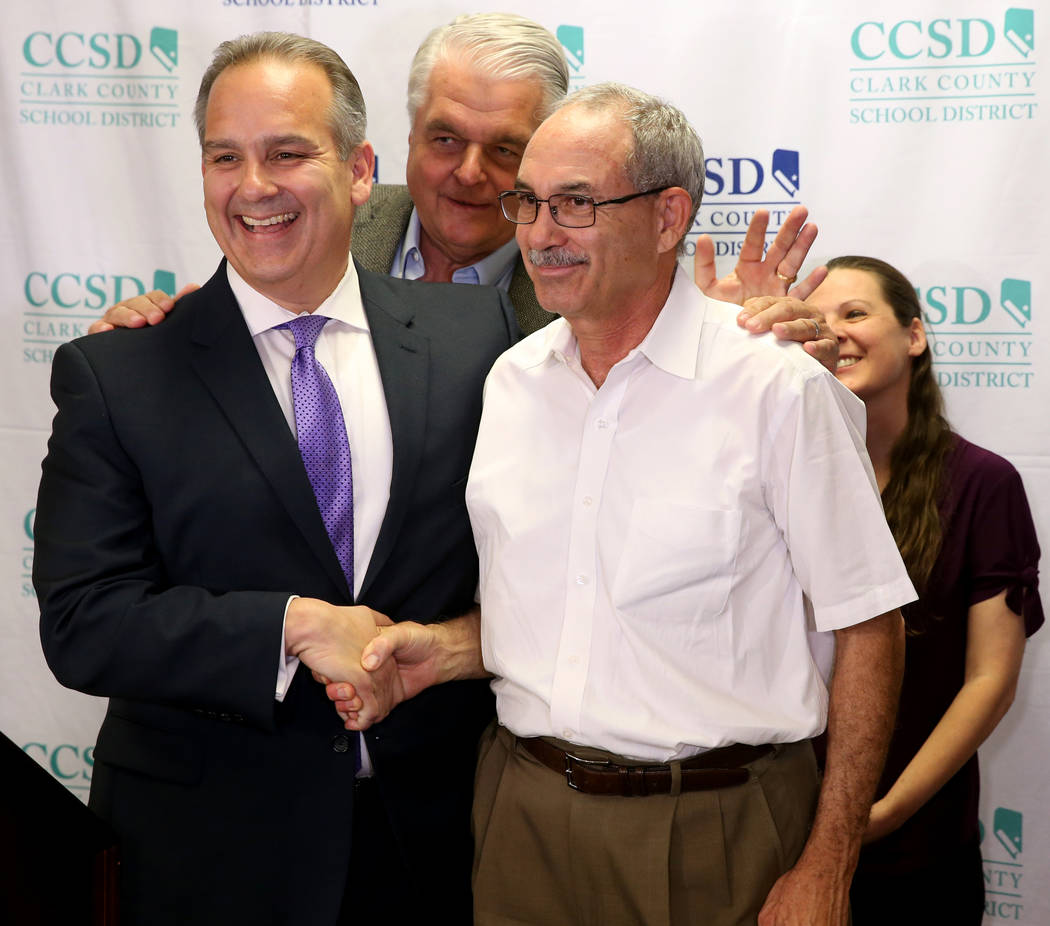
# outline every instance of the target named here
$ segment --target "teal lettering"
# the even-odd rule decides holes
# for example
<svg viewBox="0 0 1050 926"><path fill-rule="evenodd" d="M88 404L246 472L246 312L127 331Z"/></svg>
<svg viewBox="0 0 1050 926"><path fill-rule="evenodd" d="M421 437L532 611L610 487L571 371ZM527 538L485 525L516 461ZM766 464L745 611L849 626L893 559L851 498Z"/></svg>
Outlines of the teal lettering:
<svg viewBox="0 0 1050 926"><path fill-rule="evenodd" d="M24 530L30 541L35 541L34 533L35 513L37 509L33 508L28 511L24 520Z"/></svg>
<svg viewBox="0 0 1050 926"><path fill-rule="evenodd" d="M943 53L937 54L932 47L929 50L929 56L933 58L940 59L946 58L951 53L952 47L952 41L947 32L942 33L937 30L937 25L942 24L948 29L950 29L950 20L942 19L936 19L929 24L928 31L931 39L943 46Z"/></svg>
<svg viewBox="0 0 1050 926"><path fill-rule="evenodd" d="M926 313L927 319L931 325L937 325L946 321L948 313L947 305L937 297L946 295L946 287L942 286L928 288L926 295L926 302L929 307L937 311L936 315L928 310Z"/></svg>
<svg viewBox="0 0 1050 926"><path fill-rule="evenodd" d="M66 67L77 67L84 63L82 59L74 61L66 57L64 50L65 41L70 38L78 39L82 48L84 40L83 34L75 33L64 33L59 38L55 46L57 58L62 65Z"/></svg>
<svg viewBox="0 0 1050 926"><path fill-rule="evenodd" d="M75 756L79 759L79 751L76 746L69 744L61 744L52 751L50 765L54 776L63 780L69 780L77 777L76 771L65 775L60 767L60 757L61 753L67 750L72 750Z"/></svg>
<svg viewBox="0 0 1050 926"><path fill-rule="evenodd" d="M128 69L137 65L141 57L142 47L138 39L134 35L123 33L117 35L117 60L116 67L122 69ZM133 54L129 61L126 55L129 45L129 43Z"/></svg>
<svg viewBox="0 0 1050 926"><path fill-rule="evenodd" d="M955 324L970 325L977 324L987 318L991 308L991 300L988 294L979 288L963 286L965 287L956 287L956 309ZM967 293L973 293L977 295L981 308L978 316L969 320L966 316Z"/></svg>
<svg viewBox="0 0 1050 926"><path fill-rule="evenodd" d="M81 304L79 299L72 302L64 302L61 297L60 286L63 279L70 278L79 286L81 282L80 275L69 273L64 273L56 276L51 286L51 291L52 301L57 305L63 308L73 308Z"/></svg>
<svg viewBox="0 0 1050 926"><path fill-rule="evenodd" d="M889 47L891 52L895 57L903 59L910 59L918 57L922 51L917 51L913 54L906 54L900 47L898 43L898 33L905 25L913 25L921 36L921 23L918 21L911 21L905 20L894 25L890 31L889 38Z"/></svg>
<svg viewBox="0 0 1050 926"><path fill-rule="evenodd" d="M47 276L39 272L30 272L26 278L24 286L24 294L28 303L36 307L41 307L45 305L47 301L46 297L39 299L34 299L31 287L34 278L38 278L43 281L46 288L47 282Z"/></svg>
<svg viewBox="0 0 1050 926"><path fill-rule="evenodd" d="M42 37L51 42L51 34L43 32L34 32L29 35L23 44L23 55L25 59L30 65L38 67L47 67L53 59L49 57L45 60L39 60L35 58L32 52L32 47L33 41L38 37Z"/></svg>
<svg viewBox="0 0 1050 926"><path fill-rule="evenodd" d="M105 277L100 274L90 274L85 281L85 289L92 295L98 298L94 300L87 298L83 300L84 307L90 309L100 309L106 306L108 301L103 287L105 282Z"/></svg>
<svg viewBox="0 0 1050 926"><path fill-rule="evenodd" d="M144 284L135 277L118 275L113 278L114 282L114 302L118 302L122 301L124 297L123 293L124 281L128 281L133 284L136 291L133 295L143 295L146 291Z"/></svg>
<svg viewBox="0 0 1050 926"><path fill-rule="evenodd" d="M110 50L104 45L104 40L108 38L105 34L99 33L92 36L89 44L91 49L97 53L97 57L93 55L89 63L89 67L97 69L101 69L109 66L111 58Z"/></svg>
<svg viewBox="0 0 1050 926"><path fill-rule="evenodd" d="M994 29L991 23L982 19L962 19L962 39L960 57L979 57L990 51L994 43L995 35ZM971 50L971 27L975 24L981 25L985 31L985 43L983 48L978 51Z"/></svg>
<svg viewBox="0 0 1050 926"><path fill-rule="evenodd" d="M882 23L872 22L867 22L859 24L851 35L851 47L855 56L863 60L871 61L876 60L885 53L881 51L875 54L866 54L861 47L861 33L866 27L873 26L877 29L879 33L884 35L884 29Z"/></svg>

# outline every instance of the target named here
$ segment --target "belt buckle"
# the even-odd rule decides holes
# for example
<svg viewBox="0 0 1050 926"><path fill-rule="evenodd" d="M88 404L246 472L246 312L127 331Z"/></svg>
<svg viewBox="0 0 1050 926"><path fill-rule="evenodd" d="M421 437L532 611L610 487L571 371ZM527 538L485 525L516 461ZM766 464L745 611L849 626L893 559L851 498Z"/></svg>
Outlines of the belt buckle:
<svg viewBox="0 0 1050 926"><path fill-rule="evenodd" d="M590 760L575 756L568 752L564 752L565 766L564 771L567 783L571 789L579 791L581 787L574 781L574 772L573 763L596 766L610 766L613 764L608 760Z"/></svg>

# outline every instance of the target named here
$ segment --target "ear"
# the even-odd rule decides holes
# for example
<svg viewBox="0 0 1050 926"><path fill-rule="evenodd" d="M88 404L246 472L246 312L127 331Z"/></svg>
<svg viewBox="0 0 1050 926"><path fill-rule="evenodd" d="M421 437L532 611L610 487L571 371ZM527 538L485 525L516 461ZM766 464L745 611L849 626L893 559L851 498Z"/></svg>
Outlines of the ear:
<svg viewBox="0 0 1050 926"><path fill-rule="evenodd" d="M352 176L351 202L356 206L363 205L368 199L371 193L375 163L374 149L368 141L364 141L352 152L349 159Z"/></svg>
<svg viewBox="0 0 1050 926"><path fill-rule="evenodd" d="M692 200L687 191L680 187L672 187L660 194L656 211L657 230L659 235L658 246L658 253L675 250L679 242L688 230L689 217L692 210Z"/></svg>
<svg viewBox="0 0 1050 926"><path fill-rule="evenodd" d="M923 353L927 346L927 340L925 330L922 321L918 317L911 320L909 327L909 339L910 339L908 352L909 356L916 357Z"/></svg>

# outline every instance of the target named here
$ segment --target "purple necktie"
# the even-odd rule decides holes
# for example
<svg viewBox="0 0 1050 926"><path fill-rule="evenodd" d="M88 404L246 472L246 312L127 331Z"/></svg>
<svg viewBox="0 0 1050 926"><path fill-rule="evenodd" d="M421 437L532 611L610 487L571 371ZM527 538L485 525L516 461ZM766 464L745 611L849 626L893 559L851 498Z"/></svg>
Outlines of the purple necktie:
<svg viewBox="0 0 1050 926"><path fill-rule="evenodd" d="M353 491L351 458L344 417L334 386L322 365L316 360L314 345L328 318L304 313L292 320L276 327L289 329L295 338L296 351L291 366L291 378L298 445L325 526L347 580L352 597L354 593L353 525Z"/></svg>

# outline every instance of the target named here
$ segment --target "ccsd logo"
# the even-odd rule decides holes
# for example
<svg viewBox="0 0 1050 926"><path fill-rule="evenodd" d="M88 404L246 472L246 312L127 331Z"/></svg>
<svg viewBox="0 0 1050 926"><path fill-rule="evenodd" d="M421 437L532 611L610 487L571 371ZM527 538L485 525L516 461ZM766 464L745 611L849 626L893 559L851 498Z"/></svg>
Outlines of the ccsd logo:
<svg viewBox="0 0 1050 926"><path fill-rule="evenodd" d="M1034 379L1031 282L1023 279L1005 278L996 289L981 286L940 284L917 288L931 334L931 348L935 359L938 382L942 387L1029 388Z"/></svg>
<svg viewBox="0 0 1050 926"><path fill-rule="evenodd" d="M1023 870L1022 847L1023 815L1018 811L998 806L994 812L990 835L983 823L979 821L984 870L985 892L985 915L994 918L1015 921L1022 919L1023 909Z"/></svg>
<svg viewBox="0 0 1050 926"><path fill-rule="evenodd" d="M154 26L147 34L40 30L29 33L22 42L23 69L19 77L19 121L24 124L103 127L172 128L178 123L178 35L175 29Z"/></svg>
<svg viewBox="0 0 1050 926"><path fill-rule="evenodd" d="M34 551L34 534L35 508L28 511L23 520L22 525L24 537L22 544L21 575L21 597L35 597L35 590L32 584L32 570Z"/></svg>
<svg viewBox="0 0 1050 926"><path fill-rule="evenodd" d="M85 800L89 788L94 761L93 754L94 746L82 746L66 743L54 745L38 742L31 742L23 745L22 749L68 788L76 792L84 792L80 796Z"/></svg>
<svg viewBox="0 0 1050 926"><path fill-rule="evenodd" d="M178 62L178 44L177 31L170 29L156 27L151 30L150 37L150 52L168 73L173 73Z"/></svg>
<svg viewBox="0 0 1050 926"><path fill-rule="evenodd" d="M1032 10L1014 8L1008 10L1005 15L1004 32L1006 38L1025 59L1034 51L1034 14Z"/></svg>
<svg viewBox="0 0 1050 926"><path fill-rule="evenodd" d="M176 280L173 271L156 269L151 278L125 274L32 271L24 278L23 291L26 305L23 315L23 361L30 363L50 363L56 347L68 340L87 334L87 329L108 305L158 288L173 296L176 290Z"/></svg>
<svg viewBox="0 0 1050 926"><path fill-rule="evenodd" d="M897 20L867 20L856 25L850 33L849 45L854 63L849 75L850 122L869 125L914 122L1005 121L1034 119L1037 108L1034 51L1034 11L1027 8L1011 8L978 17L909 18Z"/></svg>
<svg viewBox="0 0 1050 926"><path fill-rule="evenodd" d="M764 208L770 211L770 222L766 237L774 236L793 207L799 203L800 179L800 154L796 149L777 148L768 156L709 157L705 159L706 176L703 199L690 235L709 233L715 241L716 257L728 257L738 255L747 228L757 209ZM686 241L686 252L691 255L695 247L694 241Z"/></svg>
<svg viewBox="0 0 1050 926"><path fill-rule="evenodd" d="M556 30L556 38L562 46L569 64L570 90L576 89L584 84L586 79L583 71L584 65L584 31L583 27L571 25L559 25Z"/></svg>

